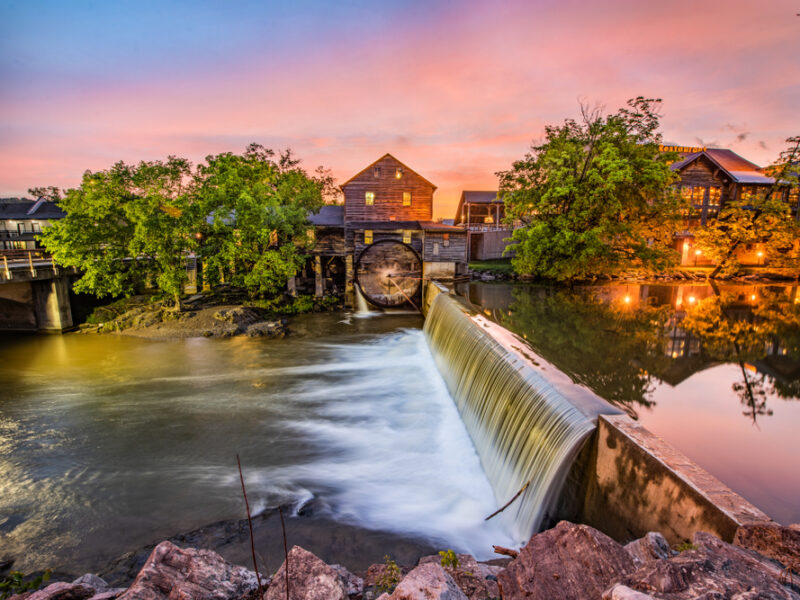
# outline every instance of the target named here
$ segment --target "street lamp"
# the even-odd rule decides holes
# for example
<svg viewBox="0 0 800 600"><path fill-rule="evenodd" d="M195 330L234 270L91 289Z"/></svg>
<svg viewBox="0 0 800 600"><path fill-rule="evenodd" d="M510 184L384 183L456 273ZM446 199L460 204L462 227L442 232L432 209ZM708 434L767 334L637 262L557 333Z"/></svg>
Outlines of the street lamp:
<svg viewBox="0 0 800 600"><path fill-rule="evenodd" d="M699 249L698 249L696 250L695 251L695 260L694 265L696 268L698 258L702 253L703 252Z"/></svg>

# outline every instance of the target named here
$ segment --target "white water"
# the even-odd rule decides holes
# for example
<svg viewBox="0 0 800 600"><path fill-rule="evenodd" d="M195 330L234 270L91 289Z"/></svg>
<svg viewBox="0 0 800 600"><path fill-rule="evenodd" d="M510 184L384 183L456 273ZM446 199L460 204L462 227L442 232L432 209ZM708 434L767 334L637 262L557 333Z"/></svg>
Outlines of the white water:
<svg viewBox="0 0 800 600"><path fill-rule="evenodd" d="M219 520L243 517L235 454L241 455L251 503L258 508L314 498L321 513L345 522L431 540L437 546L491 558L493 544L512 545L510 530L497 521L482 521L498 507L472 442L430 354L417 316L376 313L377 317L342 322L341 315L314 315L291 322L296 333L284 340L239 339L155 342L112 336L24 337L0 345L0 510L0 549L17 558L16 568L29 571L45 564L65 570L86 568L146 544Z"/></svg>
<svg viewBox="0 0 800 600"><path fill-rule="evenodd" d="M354 291L356 303L356 314L361 315L368 314L372 312L369 305L364 296L358 284L354 284Z"/></svg>
<svg viewBox="0 0 800 600"><path fill-rule="evenodd" d="M496 327L498 336L508 334L505 330L478 317L471 318L464 307L446 294L440 294L434 299L425 323L425 330L434 355L478 451L485 471L494 488L498 505L504 505L528 484L525 490L497 519L511 528L518 543L523 543L539 529L557 499L567 473L584 440L594 430L594 424L556 389L545 377L532 369L523 355L510 352L507 346L515 342L506 340L503 346L487 330Z"/></svg>

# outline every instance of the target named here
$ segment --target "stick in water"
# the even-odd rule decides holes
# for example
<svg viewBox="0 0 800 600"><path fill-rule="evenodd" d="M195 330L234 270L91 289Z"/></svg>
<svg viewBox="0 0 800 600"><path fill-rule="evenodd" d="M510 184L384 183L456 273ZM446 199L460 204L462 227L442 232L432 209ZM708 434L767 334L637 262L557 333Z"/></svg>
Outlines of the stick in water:
<svg viewBox="0 0 800 600"><path fill-rule="evenodd" d="M285 526L281 506L279 505L278 507L282 530L283 536L283 541L285 556L285 576L286 596L286 600L289 600L289 559Z"/></svg>
<svg viewBox="0 0 800 600"><path fill-rule="evenodd" d="M512 499L499 509L487 517L486 517L485 521L489 520L504 510L516 500L527 488L530 485L531 481L530 479L514 496Z"/></svg>
<svg viewBox="0 0 800 600"><path fill-rule="evenodd" d="M263 599L263 590L260 575L257 564L252 523L250 510L245 488L240 460L238 453L236 455L241 485L245 502L251 542L251 550L255 572L257 577L259 598Z"/></svg>

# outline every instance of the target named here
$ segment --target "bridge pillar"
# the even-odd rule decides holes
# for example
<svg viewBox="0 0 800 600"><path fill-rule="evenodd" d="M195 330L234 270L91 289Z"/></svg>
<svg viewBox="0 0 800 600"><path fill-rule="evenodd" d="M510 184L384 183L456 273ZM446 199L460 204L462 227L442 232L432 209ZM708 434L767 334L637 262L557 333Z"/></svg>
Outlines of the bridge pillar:
<svg viewBox="0 0 800 600"><path fill-rule="evenodd" d="M61 332L72 327L73 323L69 295L69 283L67 277L62 276L46 280L35 280L30 282L33 294L33 308L38 331Z"/></svg>

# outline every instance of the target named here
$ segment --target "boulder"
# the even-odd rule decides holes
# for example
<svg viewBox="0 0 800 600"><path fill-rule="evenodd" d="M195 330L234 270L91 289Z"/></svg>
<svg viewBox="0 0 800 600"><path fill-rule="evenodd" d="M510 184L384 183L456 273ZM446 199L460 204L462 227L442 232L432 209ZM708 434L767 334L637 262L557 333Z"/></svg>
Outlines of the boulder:
<svg viewBox="0 0 800 600"><path fill-rule="evenodd" d="M775 523L771 522L740 526L737 530L733 542L736 545L751 550L778 561L786 567L792 567L796 573L800 573L800 526L796 525L785 527Z"/></svg>
<svg viewBox="0 0 800 600"><path fill-rule="evenodd" d="M289 600L346 600L348 596L347 584L336 570L311 553L299 546L294 546L288 554L289 596ZM265 596L266 600L284 600L286 596L286 560L272 579L272 581Z"/></svg>
<svg viewBox="0 0 800 600"><path fill-rule="evenodd" d="M451 576L459 588L469 600L482 600L499 597L499 589L496 576L503 568L494 566L478 563L474 557L468 554L457 554L458 562L458 567L445 566L443 570ZM418 564L441 564L441 556L437 555L421 557Z"/></svg>
<svg viewBox="0 0 800 600"><path fill-rule="evenodd" d="M534 535L507 568L497 576L503 600L515 600L524 598L530 600L550 600L556 598L564 600L582 600L586 598L599 598L610 585L617 582L625 575L634 571L635 567L633 560L624 547L607 536L591 527L562 521L550 530Z"/></svg>
<svg viewBox="0 0 800 600"><path fill-rule="evenodd" d="M662 600L686 600L693 599L716 600L731 599L744 600L748 598L800 600L800 596L779 582L780 570L766 559L748 551L726 543L708 533L698 531L693 538L695 549L685 551L670 559L650 561L634 572L622 578L619 583L633 590L652 595Z"/></svg>
<svg viewBox="0 0 800 600"><path fill-rule="evenodd" d="M440 564L429 562L416 567L405 576L389 597L390 600L468 600L453 579Z"/></svg>
<svg viewBox="0 0 800 600"><path fill-rule="evenodd" d="M94 596L96 592L94 588L84 584L75 584L64 582L55 582L29 595L22 595L28 600L87 600Z"/></svg>
<svg viewBox="0 0 800 600"><path fill-rule="evenodd" d="M219 600L238 599L258 589L256 574L243 567L230 564L218 554L210 550L182 549L165 540L155 547L129 589L121 596L121 600Z"/></svg>
<svg viewBox="0 0 800 600"><path fill-rule="evenodd" d="M346 593L348 597L355 597L361 594L364 588L364 580L347 570L344 566L336 564L329 565L338 575L345 588Z"/></svg>
<svg viewBox="0 0 800 600"><path fill-rule="evenodd" d="M633 590L625 585L615 584L602 595L602 600L655 600L652 596Z"/></svg>
<svg viewBox="0 0 800 600"><path fill-rule="evenodd" d="M660 533L650 532L643 537L633 541L624 546L625 549L633 560L637 568L650 561L670 558L675 555L666 539Z"/></svg>

